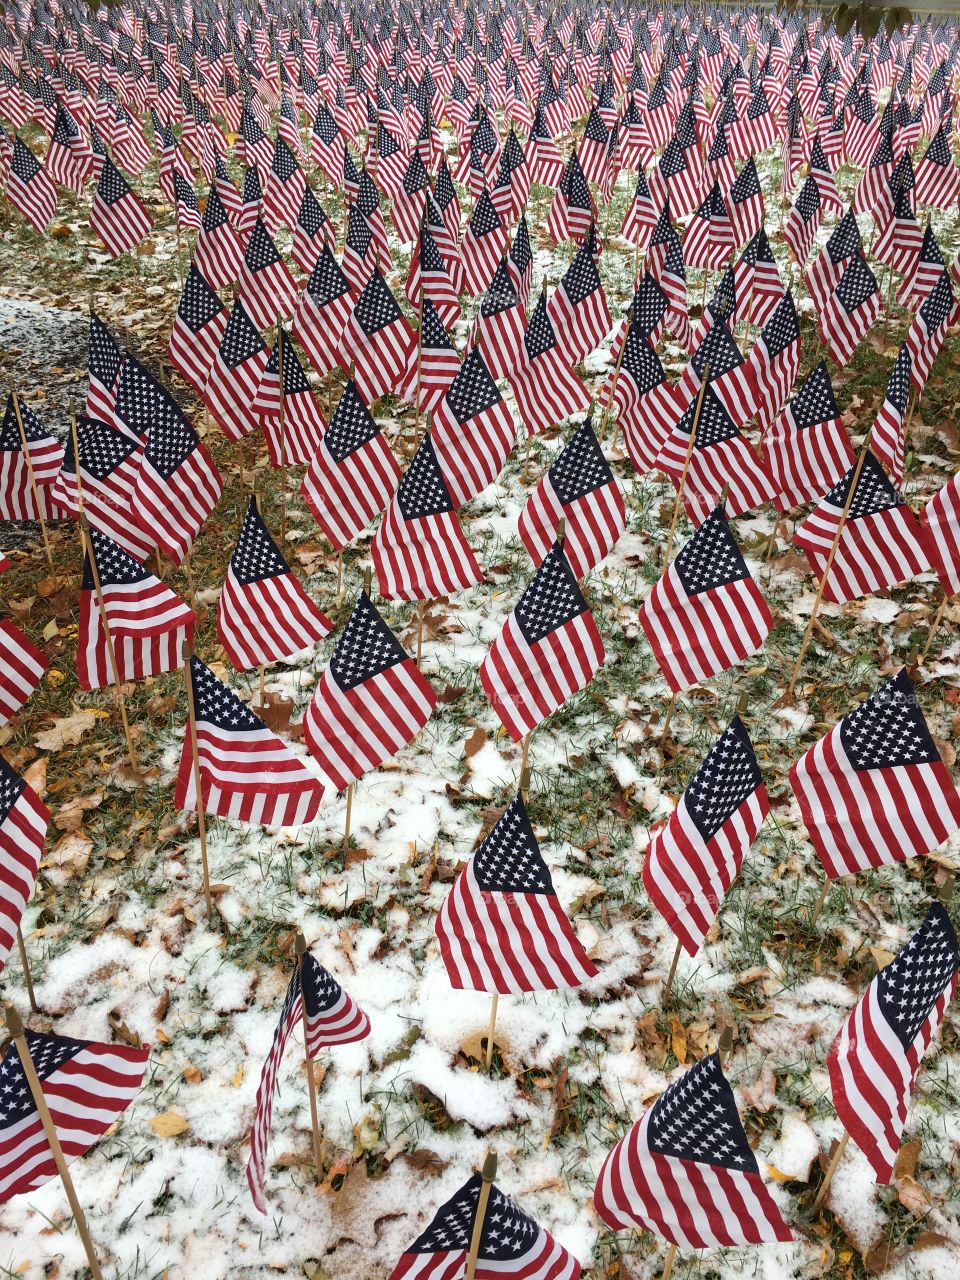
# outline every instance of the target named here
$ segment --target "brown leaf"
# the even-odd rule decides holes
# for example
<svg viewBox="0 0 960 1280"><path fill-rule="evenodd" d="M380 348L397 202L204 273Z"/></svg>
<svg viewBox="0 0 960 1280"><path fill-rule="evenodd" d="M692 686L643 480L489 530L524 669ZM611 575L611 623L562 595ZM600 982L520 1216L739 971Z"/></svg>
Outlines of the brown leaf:
<svg viewBox="0 0 960 1280"><path fill-rule="evenodd" d="M904 1175L897 1180L898 1200L915 1217L925 1217L931 1206L931 1199L925 1188L918 1183L915 1178L909 1175Z"/></svg>
<svg viewBox="0 0 960 1280"><path fill-rule="evenodd" d="M487 741L487 736L485 731L482 727L478 725L465 743L464 750L464 756L468 761L481 750Z"/></svg>
<svg viewBox="0 0 960 1280"><path fill-rule="evenodd" d="M68 716L54 720L51 727L37 734L34 740L37 747L46 751L57 751L65 746L76 745L85 733L95 726L98 717L95 712L87 710L79 710Z"/></svg>
<svg viewBox="0 0 960 1280"><path fill-rule="evenodd" d="M886 1241L881 1242L863 1253L863 1262L866 1270L872 1274L882 1274L888 1270L894 1259L894 1248L892 1244Z"/></svg>
<svg viewBox="0 0 960 1280"><path fill-rule="evenodd" d="M148 1124L157 1136L164 1137L174 1137L186 1131L189 1127L189 1122L183 1115L172 1110L168 1111L148 1119Z"/></svg>
<svg viewBox="0 0 960 1280"><path fill-rule="evenodd" d="M437 695L437 702L446 705L453 703L463 695L466 691L466 686L453 686L446 684L444 689L441 693Z"/></svg>
<svg viewBox="0 0 960 1280"><path fill-rule="evenodd" d="M678 1062L682 1065L686 1065L687 1055L687 1042L686 1033L682 1023L676 1018L671 1018L671 1048Z"/></svg>
<svg viewBox="0 0 960 1280"><path fill-rule="evenodd" d="M169 989L165 988L162 993L160 998L154 1011L154 1017L158 1022L163 1021L166 1016L169 1009L171 997Z"/></svg>
<svg viewBox="0 0 960 1280"><path fill-rule="evenodd" d="M78 831L83 824L84 814L99 807L103 800L105 794L101 791L97 791L85 796L79 796L59 807L54 815L54 823L61 831L70 832Z"/></svg>
<svg viewBox="0 0 960 1280"><path fill-rule="evenodd" d="M91 840L78 832L67 832L55 845L43 863L47 879L58 888L63 888L68 881L84 872L94 845Z"/></svg>
<svg viewBox="0 0 960 1280"><path fill-rule="evenodd" d="M24 779L42 799L45 794L47 787L47 756L41 756L30 765L23 773Z"/></svg>
<svg viewBox="0 0 960 1280"><path fill-rule="evenodd" d="M328 1250L333 1251L342 1240L351 1240L365 1250L372 1251L377 1242L377 1226L381 1222L401 1215L382 1211L382 1200L375 1183L369 1179L365 1161L361 1158L349 1167L340 1190L335 1197L330 1212L331 1225L327 1245Z"/></svg>
<svg viewBox="0 0 960 1280"><path fill-rule="evenodd" d="M435 1176L441 1172L448 1166L448 1162L444 1160L435 1152L427 1148L417 1148L414 1152L406 1153L404 1157L408 1164L419 1172Z"/></svg>
<svg viewBox="0 0 960 1280"><path fill-rule="evenodd" d="M264 704L254 706L254 710L267 725L270 730L279 735L289 732L291 715L294 707L293 699L280 694L267 691Z"/></svg>
<svg viewBox="0 0 960 1280"><path fill-rule="evenodd" d="M118 1008L108 1012L108 1020L115 1038L123 1043L136 1048L142 1047L142 1042L140 1036L131 1030L122 1019Z"/></svg>

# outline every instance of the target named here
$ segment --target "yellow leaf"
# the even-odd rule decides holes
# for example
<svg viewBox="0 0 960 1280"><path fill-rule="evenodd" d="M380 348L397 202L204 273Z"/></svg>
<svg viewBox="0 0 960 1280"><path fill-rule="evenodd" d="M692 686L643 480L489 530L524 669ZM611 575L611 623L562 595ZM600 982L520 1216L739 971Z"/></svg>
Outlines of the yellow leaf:
<svg viewBox="0 0 960 1280"><path fill-rule="evenodd" d="M242 1082L244 1074L244 1066L241 1064L231 1081L231 1087L237 1088Z"/></svg>
<svg viewBox="0 0 960 1280"><path fill-rule="evenodd" d="M674 1054L680 1064L683 1065L686 1063L687 1051L687 1041L686 1032L681 1022L674 1017L671 1021L671 1041Z"/></svg>
<svg viewBox="0 0 960 1280"><path fill-rule="evenodd" d="M173 1137L185 1132L189 1127L189 1121L182 1115L172 1110L160 1114L149 1119L148 1123L153 1131L160 1137Z"/></svg>

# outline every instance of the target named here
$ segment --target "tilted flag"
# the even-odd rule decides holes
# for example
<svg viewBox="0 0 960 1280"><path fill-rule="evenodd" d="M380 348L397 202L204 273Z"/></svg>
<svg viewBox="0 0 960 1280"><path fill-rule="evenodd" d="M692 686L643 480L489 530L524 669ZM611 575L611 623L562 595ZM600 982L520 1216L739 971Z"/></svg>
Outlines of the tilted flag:
<svg viewBox="0 0 960 1280"><path fill-rule="evenodd" d="M749 359L749 375L754 383L757 426L762 430L772 421L788 398L800 367L801 341L799 321L792 291L788 290L765 323L751 351Z"/></svg>
<svg viewBox="0 0 960 1280"><path fill-rule="evenodd" d="M499 475L515 443L516 431L513 417L479 351L475 348L466 357L433 416L432 441L451 499L458 508L478 495Z"/></svg>
<svg viewBox="0 0 960 1280"><path fill-rule="evenodd" d="M255 427L255 421L251 409L270 356L270 351L242 302L238 299L234 304L203 389L202 398L211 415L229 440L238 441Z"/></svg>
<svg viewBox="0 0 960 1280"><path fill-rule="evenodd" d="M275 467L308 464L313 457L326 425L315 399L307 376L299 360L291 338L281 326L250 410L259 420L267 445L271 465ZM282 384L280 373L282 361Z"/></svg>
<svg viewBox="0 0 960 1280"><path fill-rule="evenodd" d="M295 827L315 819L324 791L323 785L295 754L254 713L195 656L191 657L188 671L196 717L197 750L202 796L200 806L196 795L193 747L189 731L185 734L173 803L180 810L204 812L272 828Z"/></svg>
<svg viewBox="0 0 960 1280"><path fill-rule="evenodd" d="M818 325L820 336L826 347L827 353L839 367L843 367L879 316L883 304L877 280L861 251L851 258L838 283L818 313Z"/></svg>
<svg viewBox="0 0 960 1280"><path fill-rule="evenodd" d="M57 504L78 520L77 473L79 469L85 512L91 524L101 529L139 560L146 561L156 544L139 523L135 494L142 456L142 446L136 437L105 422L81 415L78 420L76 433L79 458L75 457L73 438L68 436L62 467L51 494Z"/></svg>
<svg viewBox="0 0 960 1280"><path fill-rule="evenodd" d="M246 247L239 283L239 298L244 304L255 326L261 330L276 323L278 317L290 317L296 306L299 293L295 282L279 253L262 218L258 215Z"/></svg>
<svg viewBox="0 0 960 1280"><path fill-rule="evenodd" d="M32 895L46 832L52 815L34 790L17 771L0 756L0 973L5 966L19 929L26 905Z"/></svg>
<svg viewBox="0 0 960 1280"><path fill-rule="evenodd" d="M804 278L811 296L818 311L827 304L847 265L855 255L862 251L863 243L854 211L850 208L838 221L820 253L814 258L806 272Z"/></svg>
<svg viewBox="0 0 960 1280"><path fill-rule="evenodd" d="M252 496L229 564L217 607L217 632L230 661L237 670L248 670L286 659L313 645L331 632L333 625L310 598L287 564L261 518L256 498Z"/></svg>
<svg viewBox="0 0 960 1280"><path fill-rule="evenodd" d="M93 155L89 139L69 109L61 100L57 105L54 127L45 163L47 173L54 181L66 186L79 196L92 169Z"/></svg>
<svg viewBox="0 0 960 1280"><path fill-rule="evenodd" d="M492 375L497 378L508 378L522 358L526 319L518 291L507 265L507 259L502 259L483 298L471 332L470 345L475 345L482 355Z"/></svg>
<svg viewBox="0 0 960 1280"><path fill-rule="evenodd" d="M567 561L562 542L558 540L545 556L484 659L480 669L480 679L492 709L515 741L519 741L581 689L586 688L604 659L604 649L596 624Z"/></svg>
<svg viewBox="0 0 960 1280"><path fill-rule="evenodd" d="M719 270L723 268L737 247L734 230L718 183L714 182L710 192L693 214L683 241L683 254L686 265L707 270Z"/></svg>
<svg viewBox="0 0 960 1280"><path fill-rule="evenodd" d="M944 125L941 125L931 140L916 170L916 197L919 205L946 210L955 204L960 193L960 170L954 162L950 144L950 135Z"/></svg>
<svg viewBox="0 0 960 1280"><path fill-rule="evenodd" d="M945 1013L957 990L959 961L957 937L946 909L938 902L933 905L919 928L893 960L881 969L839 1031L826 1059L836 1114L872 1166L877 1182L883 1186L891 1181L916 1077L924 1054L937 1033Z"/></svg>
<svg viewBox="0 0 960 1280"><path fill-rule="evenodd" d="M960 828L960 797L923 716L906 667L840 721L829 734L814 744L791 768L790 781L806 830L829 879L900 861L935 850Z"/></svg>
<svg viewBox="0 0 960 1280"><path fill-rule="evenodd" d="M895 489L872 453L867 451L844 522L843 517L856 471L856 465L828 492L796 530L792 541L806 552L813 574L822 579L839 526L843 526L822 596L832 603L843 603L895 585L927 571L931 567L929 550L917 516Z"/></svg>
<svg viewBox="0 0 960 1280"><path fill-rule="evenodd" d="M579 579L596 567L608 554L626 527L626 506L620 486L604 456L589 418L574 433L539 482L521 511L517 532L536 566L540 564L555 542L560 521L564 522L564 548L573 576Z"/></svg>
<svg viewBox="0 0 960 1280"><path fill-rule="evenodd" d="M550 872L542 856L521 796L515 797L462 869L441 907L434 924L443 963L452 987L503 994L570 988L582 984L597 973L559 903Z"/></svg>
<svg viewBox="0 0 960 1280"><path fill-rule="evenodd" d="M37 688L47 665L47 658L10 620L0 615L0 725L4 725L21 709Z"/></svg>
<svg viewBox="0 0 960 1280"><path fill-rule="evenodd" d="M228 325L229 313L210 284L195 265L191 265L184 284L168 347L168 357L171 363L201 396L205 387Z"/></svg>
<svg viewBox="0 0 960 1280"><path fill-rule="evenodd" d="M91 554L95 562L105 614L120 682L134 681L179 668L184 640L192 642L196 618L193 610L118 544L96 528L90 527L82 573L76 660L79 683L85 689L104 688L115 683L105 628L99 604Z"/></svg>
<svg viewBox="0 0 960 1280"><path fill-rule="evenodd" d="M325 211L309 186L305 186L296 218L291 254L295 262L307 275L311 274L324 244L332 244L335 238L331 223Z"/></svg>
<svg viewBox="0 0 960 1280"><path fill-rule="evenodd" d="M25 1030L24 1037L67 1165L86 1153L115 1123L139 1092L149 1057L149 1048L82 1040ZM4 1099L0 1113L0 1204L19 1194L35 1191L58 1175L58 1169L15 1044L8 1043L0 1064L0 1097Z"/></svg>
<svg viewBox="0 0 960 1280"><path fill-rule="evenodd" d="M945 483L926 505L921 515L921 521L927 536L927 542L933 563L946 595L960 594L960 473Z"/></svg>
<svg viewBox="0 0 960 1280"><path fill-rule="evenodd" d="M571 369L572 361L562 345L550 317L545 282L539 298L528 320L520 360L508 377L525 427L532 434L538 434L555 426L557 422L586 410L590 403L590 394L584 383Z"/></svg>
<svg viewBox="0 0 960 1280"><path fill-rule="evenodd" d="M361 395L370 405L381 396L399 390L418 340L380 271L374 270L354 306L338 344L337 359L343 369L355 368L355 380Z"/></svg>
<svg viewBox="0 0 960 1280"><path fill-rule="evenodd" d="M208 193L199 235L194 250L193 264L214 289L227 287L239 280L243 266L244 254L243 247L229 220L228 213L221 198L219 185L215 185Z"/></svg>
<svg viewBox="0 0 960 1280"><path fill-rule="evenodd" d="M340 791L396 754L420 732L436 705L436 694L363 591L337 642L303 719L304 741L332 785Z"/></svg>
<svg viewBox="0 0 960 1280"><path fill-rule="evenodd" d="M337 365L337 354L342 335L353 308L350 284L334 257L331 246L324 244L315 263L306 287L299 300L293 316L293 334L307 353L317 372L323 377Z"/></svg>
<svg viewBox="0 0 960 1280"><path fill-rule="evenodd" d="M575 363L584 359L597 347L613 326L589 239L579 248L549 301L548 312L558 340L570 363Z"/></svg>
<svg viewBox="0 0 960 1280"><path fill-rule="evenodd" d="M923 389L933 364L944 342L955 308L954 294L949 272L943 269L935 287L928 295L913 318L907 333L905 344L911 355L911 380L918 393Z"/></svg>
<svg viewBox="0 0 960 1280"><path fill-rule="evenodd" d="M485 187L481 192L465 231L461 245L465 281L469 289L476 295L480 295L487 289L506 248L507 230L502 219L495 209Z"/></svg>
<svg viewBox="0 0 960 1280"><path fill-rule="evenodd" d="M248 1183L255 1206L262 1213L266 1213L265 1184L267 1149L271 1128L274 1095L280 1066L289 1036L294 1028L304 1024L306 1058L315 1059L325 1046L358 1042L370 1034L369 1019L329 972L307 951L296 965L291 976L270 1051L264 1063L256 1095L254 1119L251 1134L251 1151L246 1170Z"/></svg>
<svg viewBox="0 0 960 1280"><path fill-rule="evenodd" d="M681 411L675 388L667 379L661 362L635 313L626 333L624 349L613 397L617 418L630 459L639 475L645 475L655 464L667 435L674 428Z"/></svg>
<svg viewBox="0 0 960 1280"><path fill-rule="evenodd" d="M47 430L36 413L18 395L15 407L13 392L9 392L0 429L0 520L34 520L41 516L47 519L56 514L52 488L62 466L64 455L63 447ZM33 484L37 486L35 498Z"/></svg>
<svg viewBox="0 0 960 1280"><path fill-rule="evenodd" d="M112 423L117 387L124 359L123 352L111 333L91 310L89 326L88 367L88 386L85 409L87 416Z"/></svg>
<svg viewBox="0 0 960 1280"><path fill-rule="evenodd" d="M776 491L775 503L781 511L818 499L843 477L855 460L834 394L828 366L822 359L811 371L793 398L767 429L763 437L763 454Z"/></svg>
<svg viewBox="0 0 960 1280"><path fill-rule="evenodd" d="M679 1247L692 1250L717 1246L729 1246L791 1240L792 1234L764 1183L738 1113L732 1089L723 1072L718 1052L704 1057L673 1083L607 1155L594 1191L594 1205L601 1219L613 1229L638 1228L656 1233Z"/></svg>
<svg viewBox="0 0 960 1280"><path fill-rule="evenodd" d="M479 1242L476 1273L477 1280L580 1280L581 1265L543 1229L492 1183ZM403 1253L387 1280L451 1280L465 1275L479 1204L482 1181L480 1173L474 1173L464 1186L439 1209L428 1227Z"/></svg>
<svg viewBox="0 0 960 1280"><path fill-rule="evenodd" d="M769 811L769 801L749 735L739 716L735 716L694 774L665 825L655 832L646 855L642 876L649 898L689 955L697 954Z"/></svg>
<svg viewBox="0 0 960 1280"><path fill-rule="evenodd" d="M887 469L895 485L899 488L903 482L905 457L904 427L910 393L912 358L909 348L905 342L900 348L889 377L883 401L871 428L870 442L872 451L876 457Z"/></svg>
<svg viewBox="0 0 960 1280"><path fill-rule="evenodd" d="M57 204L58 197L55 185L31 150L20 138L16 137L13 144L13 153L6 171L6 197L18 210L36 232L42 235L52 220Z"/></svg>
<svg viewBox="0 0 960 1280"><path fill-rule="evenodd" d="M104 159L90 216L90 226L97 233L111 255L116 258L136 247L150 231L153 223L141 202L108 156Z"/></svg>
<svg viewBox="0 0 960 1280"><path fill-rule="evenodd" d="M721 506L716 508L683 546L640 608L639 619L672 692L683 692L750 657L760 649L773 626L773 617L752 577Z"/></svg>
<svg viewBox="0 0 960 1280"><path fill-rule="evenodd" d="M814 241L820 224L821 210L821 199L818 184L811 174L806 179L791 210L784 227L784 239L790 248L798 265L802 271Z"/></svg>
<svg viewBox="0 0 960 1280"><path fill-rule="evenodd" d="M439 314L429 298L424 298L417 349L411 356L406 378L400 390L401 397L424 413L432 413L442 401L461 369L460 358Z"/></svg>

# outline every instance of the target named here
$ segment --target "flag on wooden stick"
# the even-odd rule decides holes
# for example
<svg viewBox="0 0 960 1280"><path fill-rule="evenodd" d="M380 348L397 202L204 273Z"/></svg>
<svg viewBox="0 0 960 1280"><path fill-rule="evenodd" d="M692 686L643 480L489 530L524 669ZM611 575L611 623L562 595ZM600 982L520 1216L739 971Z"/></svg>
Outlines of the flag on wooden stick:
<svg viewBox="0 0 960 1280"><path fill-rule="evenodd" d="M3 970L21 924L24 909L32 894L44 841L51 814L34 789L0 756L0 973Z"/></svg>

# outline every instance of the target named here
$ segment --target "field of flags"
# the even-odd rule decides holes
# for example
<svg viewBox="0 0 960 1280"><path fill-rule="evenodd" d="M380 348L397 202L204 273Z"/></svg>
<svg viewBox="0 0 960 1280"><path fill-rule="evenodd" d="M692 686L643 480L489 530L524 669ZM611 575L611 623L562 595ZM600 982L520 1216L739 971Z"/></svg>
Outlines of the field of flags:
<svg viewBox="0 0 960 1280"><path fill-rule="evenodd" d="M943 1277L960 1264L958 947L952 881L959 865L960 481L955 365L960 364L960 32L954 22L920 17L870 39L808 11L601 5L238 4L85 6L40 0L0 14L0 259L4 299L66 290L87 331L81 397L47 396L70 357L51 346L39 363L4 345L0 485L0 1268L17 1277L210 1275L559 1280L717 1275Z"/></svg>

